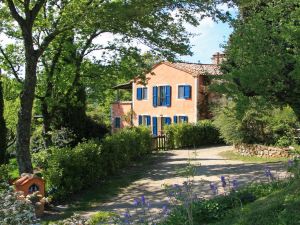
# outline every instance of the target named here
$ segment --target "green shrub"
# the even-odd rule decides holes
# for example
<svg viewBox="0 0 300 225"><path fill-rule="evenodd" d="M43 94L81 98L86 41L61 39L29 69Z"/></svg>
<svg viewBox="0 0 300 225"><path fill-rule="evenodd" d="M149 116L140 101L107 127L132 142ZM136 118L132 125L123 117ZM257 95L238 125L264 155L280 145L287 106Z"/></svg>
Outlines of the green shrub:
<svg viewBox="0 0 300 225"><path fill-rule="evenodd" d="M90 142L80 143L74 148L67 147L63 148L55 148L51 149L52 153L48 156L48 166L45 172L46 181L51 195L53 191L53 198L63 198L72 193L74 193L87 187L93 184L103 176L103 172L101 164L101 149L98 143L92 141L88 141Z"/></svg>
<svg viewBox="0 0 300 225"><path fill-rule="evenodd" d="M198 147L202 146L222 143L219 133L218 129L214 126L210 120L204 120L194 124L185 123L177 124L173 124L166 127L165 131L167 139L167 145L169 149L189 147Z"/></svg>
<svg viewBox="0 0 300 225"><path fill-rule="evenodd" d="M140 158L144 155L151 153L152 141L152 137L149 129L142 127L136 128L124 129L117 133L111 136L107 136L102 143L102 155L103 163L102 161L103 166L109 174L115 173L119 169L127 165L132 161Z"/></svg>
<svg viewBox="0 0 300 225"><path fill-rule="evenodd" d="M115 134L105 137L101 142L93 141L84 142L79 144L73 148L69 147L49 149L46 153L44 152L37 153L34 158L37 164L45 168L45 175L47 183L47 188L50 194L53 195L54 199L62 199L71 194L77 192L94 184L102 180L109 175L116 173L122 168L129 165L134 160L136 160L151 152L152 137L149 129L145 128L132 128L128 129L125 129Z"/></svg>
<svg viewBox="0 0 300 225"><path fill-rule="evenodd" d="M294 144L295 129L299 124L293 110L289 107L285 107L281 109L270 106L264 104L263 100L252 99L243 106L231 103L216 113L214 124L220 131L222 138L229 144L239 144L243 143L252 144L259 144L283 146L288 146Z"/></svg>

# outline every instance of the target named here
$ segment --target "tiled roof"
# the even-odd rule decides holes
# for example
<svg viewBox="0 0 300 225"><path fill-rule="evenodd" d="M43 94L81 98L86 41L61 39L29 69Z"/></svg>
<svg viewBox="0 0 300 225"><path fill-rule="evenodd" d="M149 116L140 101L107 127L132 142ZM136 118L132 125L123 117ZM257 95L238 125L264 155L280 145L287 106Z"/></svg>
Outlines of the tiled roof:
<svg viewBox="0 0 300 225"><path fill-rule="evenodd" d="M191 74L195 76L202 75L221 75L221 73L219 69L219 66L215 64L205 64L187 63L182 63L177 62L175 63L165 62L163 63L172 67L186 72Z"/></svg>

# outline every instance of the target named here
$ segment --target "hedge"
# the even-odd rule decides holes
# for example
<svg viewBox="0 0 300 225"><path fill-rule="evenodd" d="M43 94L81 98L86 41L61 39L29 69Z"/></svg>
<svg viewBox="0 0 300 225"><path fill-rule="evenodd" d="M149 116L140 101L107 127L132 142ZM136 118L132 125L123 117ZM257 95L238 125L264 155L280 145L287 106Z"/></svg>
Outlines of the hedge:
<svg viewBox="0 0 300 225"><path fill-rule="evenodd" d="M202 120L195 124L185 123L177 124L173 124L165 127L165 132L167 141L167 145L168 149L187 148L192 148L200 147L206 145L210 145L224 143L220 136L219 130L214 126L210 120Z"/></svg>
<svg viewBox="0 0 300 225"><path fill-rule="evenodd" d="M152 137L150 131L146 128L139 127L141 128L135 128L125 129L115 134L105 137L101 142L93 140L78 144L76 147L72 148L68 147L62 148L53 148L48 151L48 159L44 169L44 174L46 179L48 192L56 199L63 199L73 193L77 192L104 180L107 176L117 173L120 169L129 165L132 161L140 159L151 152ZM37 159L40 157L34 157Z"/></svg>

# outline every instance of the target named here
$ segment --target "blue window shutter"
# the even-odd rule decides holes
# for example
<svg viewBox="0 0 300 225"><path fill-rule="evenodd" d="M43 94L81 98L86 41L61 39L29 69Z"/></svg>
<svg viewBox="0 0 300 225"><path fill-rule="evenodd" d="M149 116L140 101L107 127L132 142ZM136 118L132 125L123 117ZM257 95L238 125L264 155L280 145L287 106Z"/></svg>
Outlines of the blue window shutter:
<svg viewBox="0 0 300 225"><path fill-rule="evenodd" d="M137 100L142 100L142 88L137 88Z"/></svg>
<svg viewBox="0 0 300 225"><path fill-rule="evenodd" d="M188 122L188 117L186 116L184 116L184 121L187 122Z"/></svg>
<svg viewBox="0 0 300 225"><path fill-rule="evenodd" d="M139 115L138 120L139 125L142 125L142 117L143 116Z"/></svg>
<svg viewBox="0 0 300 225"><path fill-rule="evenodd" d="M173 117L173 122L176 123L178 123L178 117L176 116Z"/></svg>
<svg viewBox="0 0 300 225"><path fill-rule="evenodd" d="M157 117L154 117L152 118L153 122L153 126L152 124L153 128L153 135L157 136L158 132L157 127Z"/></svg>
<svg viewBox="0 0 300 225"><path fill-rule="evenodd" d="M191 86L190 85L186 85L185 87L184 85L184 98L186 99L190 99L191 97Z"/></svg>
<svg viewBox="0 0 300 225"><path fill-rule="evenodd" d="M166 89L166 103L165 101L166 104L165 105L169 107L171 106L171 86L166 86L165 91Z"/></svg>
<svg viewBox="0 0 300 225"><path fill-rule="evenodd" d="M150 126L151 124L151 117L149 116L146 117L147 122L147 126Z"/></svg>
<svg viewBox="0 0 300 225"><path fill-rule="evenodd" d="M155 86L153 88L153 106L156 107L157 107L158 101L158 88L159 87Z"/></svg>

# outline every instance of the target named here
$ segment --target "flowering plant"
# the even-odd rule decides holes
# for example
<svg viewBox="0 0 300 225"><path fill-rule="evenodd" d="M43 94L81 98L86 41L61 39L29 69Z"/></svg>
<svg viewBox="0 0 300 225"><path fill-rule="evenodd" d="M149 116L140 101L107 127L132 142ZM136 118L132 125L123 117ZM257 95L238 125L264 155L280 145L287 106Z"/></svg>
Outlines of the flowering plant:
<svg viewBox="0 0 300 225"><path fill-rule="evenodd" d="M28 224L35 225L33 224L38 224L38 221L36 217L34 208L30 200L29 200L24 197L22 192L15 192L13 188L10 186L6 184L2 183L1 185L0 198L0 220L2 225L11 225Z"/></svg>

